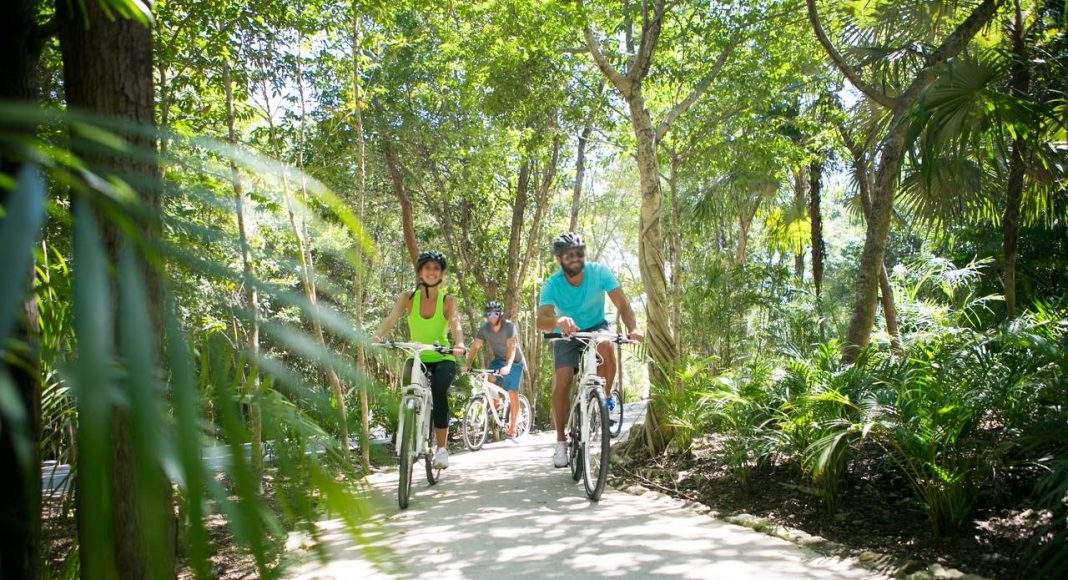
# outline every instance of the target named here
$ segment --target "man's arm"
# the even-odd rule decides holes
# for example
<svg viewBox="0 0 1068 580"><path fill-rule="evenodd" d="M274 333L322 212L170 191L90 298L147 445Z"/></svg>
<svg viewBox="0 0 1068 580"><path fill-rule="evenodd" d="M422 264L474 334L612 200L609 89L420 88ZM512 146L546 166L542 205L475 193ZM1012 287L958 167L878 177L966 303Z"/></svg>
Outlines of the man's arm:
<svg viewBox="0 0 1068 580"><path fill-rule="evenodd" d="M614 290L608 292L608 296L616 307L630 336L634 340L641 340L641 334L637 332L637 327L635 315L630 305L623 292L622 287L618 287Z"/></svg>
<svg viewBox="0 0 1068 580"><path fill-rule="evenodd" d="M515 357L517 339L513 335L513 337L509 337L506 341L507 356L506 359L505 367L511 367Z"/></svg>
<svg viewBox="0 0 1068 580"><path fill-rule="evenodd" d="M550 304L544 304L539 306L537 312L537 329L543 332L551 332L556 325L556 310L554 306Z"/></svg>
<svg viewBox="0 0 1068 580"><path fill-rule="evenodd" d="M466 360L466 368L471 368L473 361L478 354L482 346L483 341L480 337L474 338Z"/></svg>

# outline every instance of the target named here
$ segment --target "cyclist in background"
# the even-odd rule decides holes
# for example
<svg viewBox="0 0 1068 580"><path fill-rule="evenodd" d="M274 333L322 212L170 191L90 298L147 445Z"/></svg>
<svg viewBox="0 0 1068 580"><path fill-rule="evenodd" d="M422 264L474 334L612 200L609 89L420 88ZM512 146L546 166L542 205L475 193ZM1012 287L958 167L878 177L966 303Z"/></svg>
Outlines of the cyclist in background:
<svg viewBox="0 0 1068 580"><path fill-rule="evenodd" d="M443 280L447 265L446 257L438 251L424 251L417 256L416 267L417 284L414 291L401 293L397 298L392 310L375 331L371 341L379 342L393 329L400 317L406 315L411 340L415 342L450 346L449 333L457 342L452 348L453 355L444 355L430 350L420 354L422 364L426 367L433 398L432 419L437 447L433 459L434 467L443 469L448 467L448 453L447 449L449 418L448 399L447 393L456 375L457 369L455 355L461 355L465 352L463 331L459 323L456 299L439 288ZM404 379L405 383L410 381L413 359L405 363Z"/></svg>
<svg viewBox="0 0 1068 580"><path fill-rule="evenodd" d="M642 334L637 331L635 315L618 281L607 267L597 262L585 263L585 245L581 236L571 231L560 235L553 240L553 252L561 268L547 279L541 291L537 315L537 326L540 331L550 332L555 329L565 336L575 332L592 332L609 330L604 305L606 293L616 307L627 329L629 340L642 341ZM569 390L573 377L581 363L585 344L575 341L557 341L553 343L554 365L553 405L557 438L553 461L556 468L566 467L568 463L564 423L568 418ZM610 405L614 405L611 394L616 371L615 353L610 343L604 342L597 347L601 362L597 374L605 379L606 398Z"/></svg>
<svg viewBox="0 0 1068 580"><path fill-rule="evenodd" d="M493 377L510 396L510 414L507 432L509 438L516 438L516 424L519 408L519 391L525 367L525 361L519 343L517 326L513 321L505 319L502 305L494 300L486 304L484 313L486 322L481 325L473 342L467 358L465 370L470 368L473 361L484 343L488 344L493 357L488 368L499 371L501 377Z"/></svg>

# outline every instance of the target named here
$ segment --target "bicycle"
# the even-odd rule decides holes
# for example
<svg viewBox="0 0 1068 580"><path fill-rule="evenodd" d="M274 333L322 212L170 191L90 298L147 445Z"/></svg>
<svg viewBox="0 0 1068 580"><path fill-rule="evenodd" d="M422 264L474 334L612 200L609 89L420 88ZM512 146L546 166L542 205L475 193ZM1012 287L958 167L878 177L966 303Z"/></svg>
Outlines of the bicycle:
<svg viewBox="0 0 1068 580"><path fill-rule="evenodd" d="M408 505L412 495L412 481L414 474L414 465L420 458L424 460L428 485L434 485L440 478L441 469L433 466L433 448L434 436L431 420L431 413L433 406L431 389L420 356L422 352L431 351L448 355L453 355L452 347L408 342L385 341L371 344L375 346L400 350L412 357L419 365L413 362L410 383L402 389L402 395L399 411L396 445L399 461L398 505L404 510Z"/></svg>
<svg viewBox="0 0 1068 580"><path fill-rule="evenodd" d="M484 444L491 426L490 421L491 416L498 429L505 429L510 420L511 402L506 390L488 380L492 376L501 377L499 371L488 369L474 369L467 371L472 377L471 397L463 413L462 433L465 444L470 451L478 451ZM531 420L530 405L525 395L519 394L519 409L516 422L516 438L525 435L529 430Z"/></svg>
<svg viewBox="0 0 1068 580"><path fill-rule="evenodd" d="M624 401L623 386L623 382L619 381L617 386L612 391L610 399L613 402L608 411L610 426L610 435L612 439L616 438L621 434L623 425L623 407ZM621 354L618 354L620 362L622 359Z"/></svg>
<svg viewBox="0 0 1068 580"><path fill-rule="evenodd" d="M606 399L604 394L605 380L597 374L598 360L597 346L607 341L618 345L636 343L622 334L602 332L576 332L566 336L559 333L548 333L543 336L551 340L577 340L586 344L578 389L574 392L566 425L568 462L572 479L577 482L582 477L587 496L594 501L599 500L606 483L611 439Z"/></svg>

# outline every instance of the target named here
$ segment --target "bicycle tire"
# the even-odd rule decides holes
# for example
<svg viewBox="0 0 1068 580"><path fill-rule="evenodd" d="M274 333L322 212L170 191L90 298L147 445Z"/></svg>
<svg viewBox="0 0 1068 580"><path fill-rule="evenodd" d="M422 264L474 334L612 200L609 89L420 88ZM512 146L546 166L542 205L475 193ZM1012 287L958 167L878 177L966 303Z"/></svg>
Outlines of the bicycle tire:
<svg viewBox="0 0 1068 580"><path fill-rule="evenodd" d="M401 509L407 509L412 493L412 477L414 473L415 431L415 409L406 408L402 410L404 414L400 436L401 440L399 463L398 504Z"/></svg>
<svg viewBox="0 0 1068 580"><path fill-rule="evenodd" d="M523 436L529 433L531 422L532 424L531 409L530 404L527 398L523 395L519 395L519 410L516 423L516 436L519 437Z"/></svg>
<svg viewBox="0 0 1068 580"><path fill-rule="evenodd" d="M584 471L583 464L582 448L579 442L581 425L573 425L569 437L568 445L569 463L572 480L578 482L582 477ZM580 417L578 403L576 403L574 412L572 416L578 421Z"/></svg>
<svg viewBox="0 0 1068 580"><path fill-rule="evenodd" d="M488 404L484 397L480 395L471 399L465 408L463 421L461 426L463 439L466 447L471 451L478 451L484 444L488 434L489 428ZM477 423L481 423L477 433L472 432L473 427L472 422ZM481 420L479 421L477 416L473 417L472 414L478 414L479 407L481 407Z"/></svg>
<svg viewBox="0 0 1068 580"><path fill-rule="evenodd" d="M600 389L592 390L587 399L588 430L583 442L584 452L583 480L587 495L592 501L598 501L605 487L609 464L610 440L609 425L606 402L604 394ZM593 473L594 468L597 472Z"/></svg>
<svg viewBox="0 0 1068 580"><path fill-rule="evenodd" d="M623 415L624 411L623 406L623 398L619 388L615 390L613 390L611 398L614 399L616 409L613 411L609 411L609 419L614 419L615 423L613 426L610 420L610 434L613 439L619 436L622 430L623 422Z"/></svg>
<svg viewBox="0 0 1068 580"><path fill-rule="evenodd" d="M427 453L424 457L425 466L428 483L431 486L435 485L441 478L442 469L433 467L433 453Z"/></svg>

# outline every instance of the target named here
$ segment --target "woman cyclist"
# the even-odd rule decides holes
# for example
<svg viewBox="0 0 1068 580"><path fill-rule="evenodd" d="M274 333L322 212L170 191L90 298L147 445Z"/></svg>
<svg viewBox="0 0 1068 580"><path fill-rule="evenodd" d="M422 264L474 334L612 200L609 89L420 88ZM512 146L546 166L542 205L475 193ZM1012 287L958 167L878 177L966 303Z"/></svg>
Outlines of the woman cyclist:
<svg viewBox="0 0 1068 580"><path fill-rule="evenodd" d="M462 355L465 351L463 334L458 318L458 308L454 297L445 293L440 287L447 267L447 260L442 253L435 251L426 251L419 254L416 263L417 284L414 291L400 293L391 312L375 331L372 341L379 341L391 331L401 317L406 315L411 341L450 347L449 333L457 342L452 347L452 356L432 351L421 352L421 363L426 367L433 398L432 422L435 429L436 449L433 459L434 467L443 469L448 466L447 442L448 438L449 413L447 392L455 377L457 369L455 355ZM410 380L413 361L409 359L405 366L404 379L406 383Z"/></svg>

